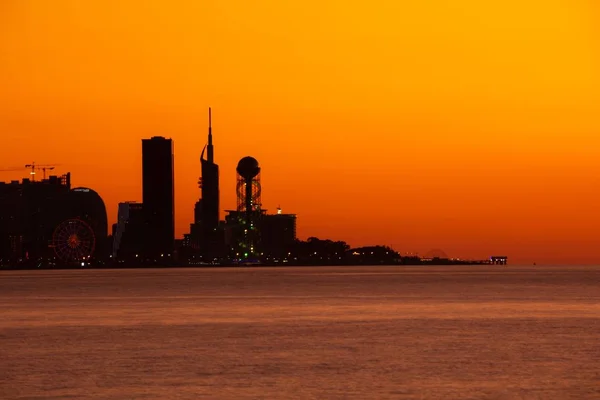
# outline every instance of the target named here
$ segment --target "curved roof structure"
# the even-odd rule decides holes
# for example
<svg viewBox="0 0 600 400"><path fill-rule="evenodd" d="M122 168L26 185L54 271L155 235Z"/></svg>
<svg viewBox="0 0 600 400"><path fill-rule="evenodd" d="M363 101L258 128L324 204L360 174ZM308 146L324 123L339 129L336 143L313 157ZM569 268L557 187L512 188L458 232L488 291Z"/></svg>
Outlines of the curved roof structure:
<svg viewBox="0 0 600 400"><path fill-rule="evenodd" d="M98 193L90 188L80 187L71 190L68 196L68 213L70 218L81 218L92 226L97 237L106 237L108 234L108 224L106 208L104 202Z"/></svg>

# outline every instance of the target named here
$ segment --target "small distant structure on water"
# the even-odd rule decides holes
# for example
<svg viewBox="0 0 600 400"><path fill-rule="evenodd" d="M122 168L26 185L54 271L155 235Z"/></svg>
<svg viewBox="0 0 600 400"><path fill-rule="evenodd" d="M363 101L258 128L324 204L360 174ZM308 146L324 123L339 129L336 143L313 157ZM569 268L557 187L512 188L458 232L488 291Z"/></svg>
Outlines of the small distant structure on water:
<svg viewBox="0 0 600 400"><path fill-rule="evenodd" d="M490 259L490 263L494 265L506 265L507 263L507 256L491 256Z"/></svg>

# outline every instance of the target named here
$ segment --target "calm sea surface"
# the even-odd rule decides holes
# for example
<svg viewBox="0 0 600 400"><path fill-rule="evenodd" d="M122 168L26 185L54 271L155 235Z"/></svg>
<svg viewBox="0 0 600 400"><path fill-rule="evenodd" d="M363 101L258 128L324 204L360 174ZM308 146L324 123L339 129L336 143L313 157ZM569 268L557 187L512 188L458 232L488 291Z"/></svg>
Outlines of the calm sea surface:
<svg viewBox="0 0 600 400"><path fill-rule="evenodd" d="M600 399L600 268L486 267L396 267L97 270L0 272L0 399L481 399Z"/></svg>

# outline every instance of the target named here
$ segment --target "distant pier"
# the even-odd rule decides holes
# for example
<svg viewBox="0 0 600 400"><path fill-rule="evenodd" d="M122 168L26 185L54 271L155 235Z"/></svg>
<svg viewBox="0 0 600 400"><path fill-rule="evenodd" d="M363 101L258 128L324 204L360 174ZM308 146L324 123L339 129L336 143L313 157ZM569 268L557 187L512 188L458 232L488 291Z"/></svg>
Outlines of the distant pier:
<svg viewBox="0 0 600 400"><path fill-rule="evenodd" d="M490 259L490 264L497 265L506 265L508 257L506 256L491 256Z"/></svg>

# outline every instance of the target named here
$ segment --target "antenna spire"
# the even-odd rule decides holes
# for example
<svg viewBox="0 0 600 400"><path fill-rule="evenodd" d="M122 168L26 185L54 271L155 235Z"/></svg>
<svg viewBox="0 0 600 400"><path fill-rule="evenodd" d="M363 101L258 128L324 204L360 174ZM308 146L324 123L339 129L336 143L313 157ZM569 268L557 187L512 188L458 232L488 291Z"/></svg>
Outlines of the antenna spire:
<svg viewBox="0 0 600 400"><path fill-rule="evenodd" d="M210 106L208 110L209 112L209 121L208 136L207 157L207 161L210 163L214 163L214 152L212 140L212 120L211 109Z"/></svg>

